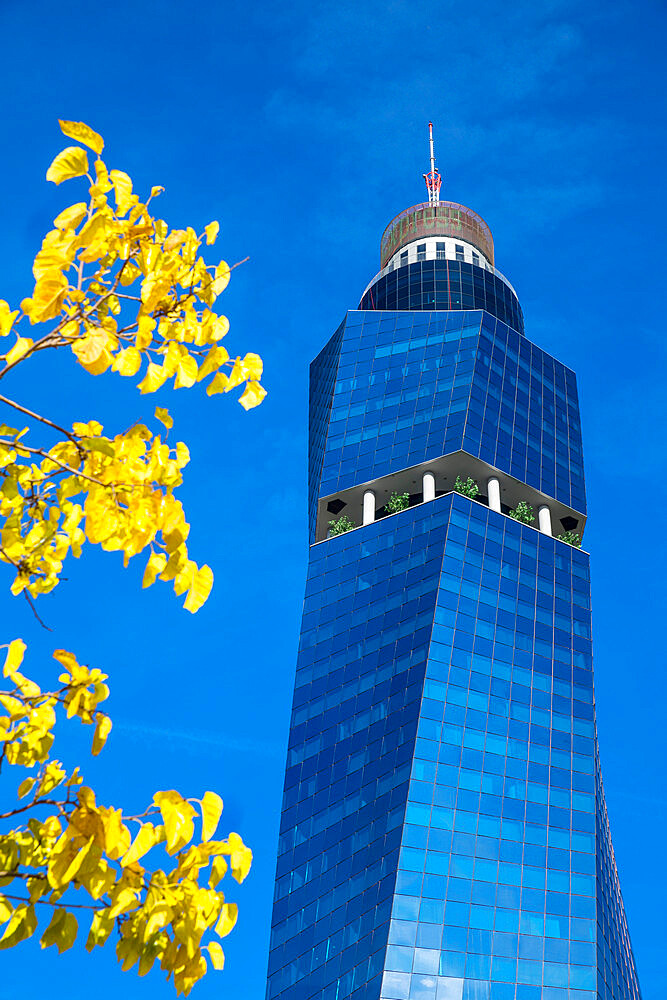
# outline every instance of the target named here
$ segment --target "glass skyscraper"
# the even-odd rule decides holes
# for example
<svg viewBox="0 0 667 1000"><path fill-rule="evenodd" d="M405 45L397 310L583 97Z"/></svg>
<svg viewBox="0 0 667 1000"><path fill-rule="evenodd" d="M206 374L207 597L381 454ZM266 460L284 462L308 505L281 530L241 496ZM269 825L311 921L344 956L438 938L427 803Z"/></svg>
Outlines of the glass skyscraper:
<svg viewBox="0 0 667 1000"><path fill-rule="evenodd" d="M459 204L439 201L439 179L432 160L428 200L393 219L381 241L381 269L311 366L309 489L310 555L288 751L271 938L267 1000L639 1000L640 993L606 814L596 734L591 649L589 555L577 544L585 528L586 504L576 379L572 370L526 339L519 301L509 281L495 268L492 234L480 216Z"/></svg>

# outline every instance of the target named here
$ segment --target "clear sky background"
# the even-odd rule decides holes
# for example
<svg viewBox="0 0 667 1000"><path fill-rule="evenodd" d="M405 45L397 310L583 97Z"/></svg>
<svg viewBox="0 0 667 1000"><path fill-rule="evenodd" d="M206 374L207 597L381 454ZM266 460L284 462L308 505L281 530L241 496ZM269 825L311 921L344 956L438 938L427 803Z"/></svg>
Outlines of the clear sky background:
<svg viewBox="0 0 667 1000"><path fill-rule="evenodd" d="M665 4L656 0L523 0L466 4L442 0L175 3L117 0L112 4L1 1L0 296L16 303L31 291L31 261L56 212L83 196L75 181L58 189L44 181L44 171L63 143L56 118L83 119L106 136L109 165L129 172L140 190L165 185L159 211L175 226L221 221L220 249L230 263L248 256L219 303L230 318L229 350L262 354L268 398L248 415L233 400L191 389L145 397L118 376L90 377L67 356L44 355L11 385L16 396L60 422L99 417L110 435L166 404L193 453L182 495L192 523L191 555L212 565L217 579L210 602L193 618L164 584L141 592L142 559L123 572L119 557L90 549L38 608L54 633L39 629L23 601L2 595L3 641L20 635L30 643L28 666L46 683L54 673L50 652L61 645L111 674L114 731L104 755L84 769L103 801L140 812L154 790L174 787L192 796L214 788L225 798L224 829L237 829L256 852L252 874L237 892L241 921L227 942L227 969L194 988L197 1000L263 999L283 769L306 561L307 376L310 363L378 268L380 234L393 215L424 198L428 119L434 120L444 196L478 210L494 231L497 264L519 291L529 338L578 372L590 516L585 539L592 561L597 712L608 808L644 1000L664 998L667 877L665 843L665 484L667 479L665 377ZM157 969L145 979L119 973L112 950L88 956L80 945L63 959L32 944L1 956L0 998L50 997L151 1000L173 994ZM70 763L87 751L90 732L59 735L61 753Z"/></svg>

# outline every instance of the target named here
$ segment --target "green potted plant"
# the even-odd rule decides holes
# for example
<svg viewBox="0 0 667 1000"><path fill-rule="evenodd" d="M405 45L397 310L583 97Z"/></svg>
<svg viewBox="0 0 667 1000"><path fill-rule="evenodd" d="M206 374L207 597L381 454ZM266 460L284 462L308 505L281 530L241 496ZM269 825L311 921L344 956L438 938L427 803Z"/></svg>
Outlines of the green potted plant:
<svg viewBox="0 0 667 1000"><path fill-rule="evenodd" d="M524 524L530 524L535 521L534 508L525 501L519 501L515 509L509 511L509 516Z"/></svg>
<svg viewBox="0 0 667 1000"><path fill-rule="evenodd" d="M409 508L409 493L405 492L400 494L393 490L388 501L385 505L384 509L387 514L393 514Z"/></svg>
<svg viewBox="0 0 667 1000"><path fill-rule="evenodd" d="M574 547L579 548L581 547L582 541L580 534L572 530L567 530L556 536L560 540Z"/></svg>
<svg viewBox="0 0 667 1000"><path fill-rule="evenodd" d="M475 480L470 477L464 480L458 475L457 476L454 486L455 491L471 499L475 499L475 498L479 492L479 487Z"/></svg>
<svg viewBox="0 0 667 1000"><path fill-rule="evenodd" d="M350 519L347 515L343 514L337 519L329 521L329 537L333 537L344 533L355 528L356 527L355 522Z"/></svg>

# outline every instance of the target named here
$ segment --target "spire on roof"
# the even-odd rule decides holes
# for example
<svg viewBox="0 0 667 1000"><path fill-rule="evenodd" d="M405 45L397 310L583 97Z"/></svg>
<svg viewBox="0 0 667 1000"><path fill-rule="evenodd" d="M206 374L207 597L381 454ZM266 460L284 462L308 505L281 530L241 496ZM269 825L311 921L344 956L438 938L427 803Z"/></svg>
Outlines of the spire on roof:
<svg viewBox="0 0 667 1000"><path fill-rule="evenodd" d="M442 181L440 174L435 166L433 134L433 124L429 122L430 161L430 172L423 175L425 180L429 195L429 203L438 204L440 199L440 189Z"/></svg>

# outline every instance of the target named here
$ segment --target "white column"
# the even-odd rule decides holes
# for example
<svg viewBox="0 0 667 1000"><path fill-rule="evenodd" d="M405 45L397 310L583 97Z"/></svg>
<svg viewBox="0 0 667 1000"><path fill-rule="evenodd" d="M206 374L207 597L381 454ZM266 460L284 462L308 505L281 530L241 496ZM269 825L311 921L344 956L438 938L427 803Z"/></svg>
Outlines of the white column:
<svg viewBox="0 0 667 1000"><path fill-rule="evenodd" d="M541 505L538 509L538 520L539 530L545 534L552 535L552 531L551 516L549 507L545 505Z"/></svg>
<svg viewBox="0 0 667 1000"><path fill-rule="evenodd" d="M435 499L435 477L433 473L428 471L423 473L423 502L430 501Z"/></svg>
<svg viewBox="0 0 667 1000"><path fill-rule="evenodd" d="M496 477L490 477L487 482L488 504L489 508L497 512L501 512L500 487L499 479Z"/></svg>
<svg viewBox="0 0 667 1000"><path fill-rule="evenodd" d="M362 524L366 525L374 522L375 518L375 493L371 490L365 490L363 497L363 509Z"/></svg>

